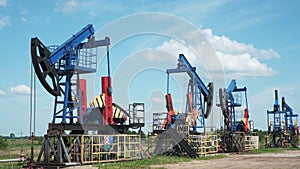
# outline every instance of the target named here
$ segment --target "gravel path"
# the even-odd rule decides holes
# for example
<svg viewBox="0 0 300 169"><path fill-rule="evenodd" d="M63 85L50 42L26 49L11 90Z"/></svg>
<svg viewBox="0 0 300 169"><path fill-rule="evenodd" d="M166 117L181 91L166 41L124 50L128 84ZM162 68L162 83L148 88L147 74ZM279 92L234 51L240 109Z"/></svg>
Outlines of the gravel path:
<svg viewBox="0 0 300 169"><path fill-rule="evenodd" d="M300 150L298 151L287 151L280 153L275 153L253 154L232 154L228 155L228 157L220 159L210 160L194 160L191 162L187 162L175 164L157 165L151 166L154 168L159 167L163 167L169 169L184 169L203 168L208 169L206 168L222 169L226 168L235 169L257 169L255 168L262 169L289 169L300 168Z"/></svg>

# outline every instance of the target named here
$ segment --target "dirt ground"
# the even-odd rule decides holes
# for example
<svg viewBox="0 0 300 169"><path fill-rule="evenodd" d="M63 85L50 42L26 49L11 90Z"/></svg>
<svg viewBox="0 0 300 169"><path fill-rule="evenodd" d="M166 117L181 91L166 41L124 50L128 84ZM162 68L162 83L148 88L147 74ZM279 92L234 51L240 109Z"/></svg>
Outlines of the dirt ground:
<svg viewBox="0 0 300 169"><path fill-rule="evenodd" d="M274 153L252 154L226 154L227 156L226 158L210 160L194 160L191 162L184 162L176 164L152 165L151 167L155 168L162 167L169 169L202 169L200 168L207 169L226 169L224 168L233 169L295 169L300 168L300 150L294 150L292 151L287 151L279 153ZM76 169L97 169L97 167L85 166L79 167L69 167Z"/></svg>
<svg viewBox="0 0 300 169"><path fill-rule="evenodd" d="M186 169L203 168L207 169L208 168L219 169L223 168L238 169L267 169L293 169L300 168L300 150L298 151L287 151L280 153L274 153L252 154L228 154L228 157L220 159L210 160L195 160L191 162L187 162L175 164L158 165L154 165L151 167L163 167L169 169Z"/></svg>

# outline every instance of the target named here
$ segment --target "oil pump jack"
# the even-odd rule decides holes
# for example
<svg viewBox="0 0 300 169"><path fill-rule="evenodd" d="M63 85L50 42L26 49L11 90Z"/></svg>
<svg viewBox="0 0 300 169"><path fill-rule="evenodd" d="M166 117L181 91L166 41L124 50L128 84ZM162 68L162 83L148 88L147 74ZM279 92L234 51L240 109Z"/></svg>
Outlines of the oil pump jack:
<svg viewBox="0 0 300 169"><path fill-rule="evenodd" d="M217 103L217 106L220 107L224 118L224 125L223 132L221 138L221 149L224 151L244 151L244 140L245 132L246 134L249 130L249 120L248 122L249 117L247 97L247 89L246 87L240 88L238 88L236 84L236 80L232 80L227 89L220 88L219 91L219 103ZM244 92L245 101L244 116L242 120L237 120L236 116L237 114L237 108L241 107L242 105L242 93L240 92ZM253 124L253 122L250 123Z"/></svg>
<svg viewBox="0 0 300 169"><path fill-rule="evenodd" d="M201 134L196 130L199 128L205 129L205 120L209 115L211 111L213 98L213 84L211 81L206 87L196 72L196 67L192 67L191 65L183 54L179 54L177 68L173 69L167 69L167 86L166 103L167 113L165 113L165 117L161 118L163 113L157 113L153 114L153 132L158 134L158 142L154 154L161 154L167 151L168 146L171 145L171 152L168 152L168 154L187 154L190 158L195 158L199 152L197 148L198 146L193 146L190 140L190 134ZM187 73L190 78L187 91L187 95L186 112L180 113L173 108L172 97L169 90L169 75L173 73ZM167 139L172 139L164 148L163 143Z"/></svg>
<svg viewBox="0 0 300 169"><path fill-rule="evenodd" d="M107 137L105 141L112 144L114 139L124 143L127 141L126 135L118 136L114 135L126 133L131 128L140 128L144 126L144 103L134 103L129 105L129 112L128 112L112 101L112 82L110 74L109 49L110 41L109 36L101 40L95 40L93 25L89 24L81 30L59 46L46 46L36 37L31 39L31 54L32 62L36 75L44 88L55 98L53 117L52 121L48 126L47 134L45 135L43 145L37 159L37 163L43 165L67 165L89 163L99 163L103 158L105 152L102 152L102 139ZM97 69L97 47L106 47L108 75L101 78L102 82L102 93L93 99L88 109L87 103L86 80L79 77L83 74L95 73ZM126 156L124 153L125 148L118 145L114 144L121 153L118 157L109 160L125 160ZM134 145L135 152L139 152L138 145ZM90 134L90 132L96 133L97 135ZM136 153L134 158L139 157ZM126 119L129 118L129 123Z"/></svg>
<svg viewBox="0 0 300 169"><path fill-rule="evenodd" d="M280 110L280 107L278 99L278 90L275 90L275 102L272 111L267 111L268 132L268 136L265 139L265 145L267 148L274 147L286 147L290 145L295 148L298 148L298 132L297 120L298 114L294 113L292 108L286 103L285 98L286 97L282 97L281 108Z"/></svg>
<svg viewBox="0 0 300 169"><path fill-rule="evenodd" d="M169 78L170 74L175 73L187 73L190 78L188 85L187 92L187 99L185 115L186 117L190 112L190 118L186 119L189 124L192 133L195 134L197 133L197 128L205 128L205 120L209 115L211 111L213 103L213 82L210 82L206 88L203 82L200 78L196 71L196 67L192 67L191 65L183 54L180 54L178 60L178 67L174 69L167 69L166 74L167 72L167 89L166 102L166 106L168 113L166 118L163 124L163 129L168 129L176 120L178 113L174 112L173 106L172 99L169 89Z"/></svg>

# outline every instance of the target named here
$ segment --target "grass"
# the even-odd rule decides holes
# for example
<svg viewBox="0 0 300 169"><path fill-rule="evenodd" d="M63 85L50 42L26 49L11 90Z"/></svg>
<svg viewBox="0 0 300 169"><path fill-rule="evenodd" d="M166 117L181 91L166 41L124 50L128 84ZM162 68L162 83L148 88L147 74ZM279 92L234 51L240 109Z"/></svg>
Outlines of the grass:
<svg viewBox="0 0 300 169"><path fill-rule="evenodd" d="M261 148L259 149L251 150L249 153L259 154L264 153L279 153L289 150L300 150L297 148Z"/></svg>
<svg viewBox="0 0 300 169"><path fill-rule="evenodd" d="M10 139L7 139L8 146L7 147L7 148L0 150L0 159L6 159L15 158L19 158L19 155L21 151L22 146L25 152L25 154L27 157L30 156L31 151L31 140L24 139L22 140L18 139L14 140ZM36 139L34 142L35 157L36 156L38 151L39 151L41 147L41 143L39 143Z"/></svg>
<svg viewBox="0 0 300 169"><path fill-rule="evenodd" d="M16 140L11 139L7 139L8 146L7 147L7 148L0 150L0 159L18 159L21 152L21 151L22 146L25 154L25 157L30 157L31 149L31 140L25 139L19 140L21 139L14 139ZM23 162L8 162L6 163L0 163L0 169L11 169L20 168L24 165ZM34 143L34 157L37 158L39 150L40 150L41 146L40 142L37 140L35 140Z"/></svg>
<svg viewBox="0 0 300 169"><path fill-rule="evenodd" d="M100 169L133 169L140 168L147 169L154 168L150 166L153 165L159 165L170 164L174 164L182 162L190 162L193 160L210 160L223 158L227 157L224 155L216 155L212 156L207 156L199 157L195 159L190 158L186 157L170 156L155 156L150 159L146 159L140 160L135 161L121 162L106 164L99 164L98 167ZM160 168L155 168L157 169L161 169L165 167L158 167Z"/></svg>
<svg viewBox="0 0 300 169"><path fill-rule="evenodd" d="M213 155L205 156L197 158L197 160L210 160L219 159L227 157L227 156L223 154L219 154L217 155Z"/></svg>
<svg viewBox="0 0 300 169"><path fill-rule="evenodd" d="M187 162L191 161L191 158L184 157L168 156L155 156L150 159L145 159L134 161L121 162L105 164L99 164L98 166L99 168L108 169L129 169L142 168L146 169L150 168L150 165L157 165L174 163L183 162Z"/></svg>
<svg viewBox="0 0 300 169"><path fill-rule="evenodd" d="M190 162L193 160L211 160L223 158L227 156L223 154L219 155L204 156L193 159L187 157L169 156L155 156L150 159L146 159L134 161L118 162L114 163L98 164L98 168L102 169L133 169L138 168L149 169L154 167L150 167L154 165L174 164L182 162ZM25 139L21 140L17 139L15 140L7 139L8 146L5 150L0 150L0 159L11 159L18 158L21 150L22 145L25 151L26 157L30 156L31 141ZM279 153L288 150L300 150L295 148L263 148L255 150L250 151L249 153L259 154L262 153ZM23 165L23 163L0 163L0 169L11 168L21 168ZM35 152L34 156L36 159L41 146L41 142L35 139L34 144ZM164 167L159 167L157 169L161 169Z"/></svg>
<svg viewBox="0 0 300 169"><path fill-rule="evenodd" d="M223 158L228 157L224 154L220 154L218 155L204 156L193 159L185 157L167 156L157 156L150 158L152 159L148 159L133 161L125 162L121 162L106 164L100 164L99 163L98 168L103 169L133 169L140 168L147 169L154 168L150 166L153 165L174 164L182 162L190 162L193 160L211 160ZM300 150L296 148L259 148L261 149L252 150L248 153L253 153L257 154L264 153L278 153L283 152L289 150ZM158 167L160 168L155 168L157 169L161 169L165 167Z"/></svg>

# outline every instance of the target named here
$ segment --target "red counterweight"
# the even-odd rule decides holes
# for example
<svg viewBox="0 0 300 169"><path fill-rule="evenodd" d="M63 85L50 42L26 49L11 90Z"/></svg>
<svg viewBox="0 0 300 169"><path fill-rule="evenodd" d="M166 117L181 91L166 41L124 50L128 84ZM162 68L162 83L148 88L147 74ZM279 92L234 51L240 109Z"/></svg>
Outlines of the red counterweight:
<svg viewBox="0 0 300 169"><path fill-rule="evenodd" d="M172 119L172 116L176 115L175 114L175 112L173 110L172 98L171 94L168 94L165 96L166 100L166 107L168 111L167 117L166 118L163 123L162 127L165 129L169 128L167 126L168 123L171 123Z"/></svg>
<svg viewBox="0 0 300 169"><path fill-rule="evenodd" d="M247 108L245 108L244 111L244 118L245 122L243 123L245 123L244 127L244 131L247 132L249 128L248 129L249 123L248 121L249 117L249 113Z"/></svg>
<svg viewBox="0 0 300 169"><path fill-rule="evenodd" d="M114 123L113 120L113 116L112 118L113 113L112 102L112 93L109 91L111 87L110 87L112 84L111 78L107 76L105 76L101 78L102 84L102 93L106 94L105 95L105 105L102 113L103 119L103 124L106 125L112 125ZM110 83L108 83L108 81L110 78Z"/></svg>
<svg viewBox="0 0 300 169"><path fill-rule="evenodd" d="M169 113L169 111L173 111L172 97L171 94L168 93L165 97L166 99L166 107L168 111Z"/></svg>
<svg viewBox="0 0 300 169"><path fill-rule="evenodd" d="M81 105L81 114L83 118L85 113L85 112L87 108L87 99L86 84L86 80L84 79L80 79L78 80L79 86L80 97L81 101L80 99Z"/></svg>

